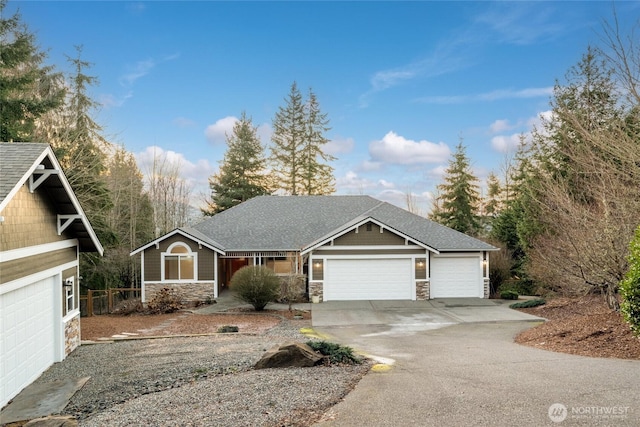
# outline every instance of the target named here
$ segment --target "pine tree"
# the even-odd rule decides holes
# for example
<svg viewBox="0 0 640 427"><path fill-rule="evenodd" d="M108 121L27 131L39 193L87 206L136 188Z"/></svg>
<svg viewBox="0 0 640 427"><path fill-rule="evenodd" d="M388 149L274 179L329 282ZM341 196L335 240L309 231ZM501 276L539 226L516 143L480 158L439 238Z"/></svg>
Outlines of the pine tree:
<svg viewBox="0 0 640 427"><path fill-rule="evenodd" d="M497 176L492 172L487 176L487 194L484 206L484 214L491 217L495 217L502 209L503 205L503 190L500 182Z"/></svg>
<svg viewBox="0 0 640 427"><path fill-rule="evenodd" d="M329 130L327 115L321 112L316 95L310 90L308 100L304 101L295 81L291 87L290 93L285 99L286 105L280 107L273 121L273 129L270 162L279 187L284 192L291 195L298 195L329 194L335 191L335 186L332 167L326 163L336 159L323 151L323 147L328 141L324 134Z"/></svg>
<svg viewBox="0 0 640 427"><path fill-rule="evenodd" d="M305 130L305 110L301 94L295 81L291 87L290 93L285 100L286 104L277 111L273 123L273 129L271 151L271 162L273 171L281 189L292 196L300 194L302 187L302 150L304 146Z"/></svg>
<svg viewBox="0 0 640 427"><path fill-rule="evenodd" d="M207 202L207 208L201 209L204 215L213 215L259 195L269 194L269 186L265 175L266 163L263 147L257 134L257 128L253 126L252 119L243 112L240 118L234 125L232 135L227 135L227 143L228 147L218 173L209 178L209 182L212 193L210 198Z"/></svg>
<svg viewBox="0 0 640 427"><path fill-rule="evenodd" d="M440 193L440 211L432 212L431 219L456 230L471 235L477 235L479 231L479 225L476 213L479 200L477 179L471 172L465 148L462 143L459 143L446 171L444 182L438 186Z"/></svg>
<svg viewBox="0 0 640 427"><path fill-rule="evenodd" d="M322 113L315 93L310 88L309 97L306 106L306 130L303 148L302 173L303 177L303 194L312 195L326 195L335 192L335 180L333 174L333 168L325 162L334 161L335 157L323 152L323 147L329 140L325 137L325 133L330 129L328 125L329 121L326 113Z"/></svg>
<svg viewBox="0 0 640 427"><path fill-rule="evenodd" d="M55 72L53 66L44 66L43 63L46 58L46 53L38 50L35 37L21 21L21 16L17 13L8 18L3 18L7 0L0 0L0 86L0 140L9 142L18 141L26 142L35 140L34 134L35 124L39 117L61 105L63 101L65 93L62 74Z"/></svg>

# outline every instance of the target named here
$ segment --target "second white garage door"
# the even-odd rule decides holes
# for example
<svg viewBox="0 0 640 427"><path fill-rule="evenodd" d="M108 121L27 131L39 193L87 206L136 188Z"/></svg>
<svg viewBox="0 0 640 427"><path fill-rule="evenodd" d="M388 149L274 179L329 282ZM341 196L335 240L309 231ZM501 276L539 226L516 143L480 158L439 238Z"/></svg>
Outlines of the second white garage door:
<svg viewBox="0 0 640 427"><path fill-rule="evenodd" d="M430 266L431 270L430 298L469 297L483 297L483 286L480 268L480 257L432 257Z"/></svg>
<svg viewBox="0 0 640 427"><path fill-rule="evenodd" d="M413 299L412 259L326 259L323 296L325 301L340 300L356 300Z"/></svg>

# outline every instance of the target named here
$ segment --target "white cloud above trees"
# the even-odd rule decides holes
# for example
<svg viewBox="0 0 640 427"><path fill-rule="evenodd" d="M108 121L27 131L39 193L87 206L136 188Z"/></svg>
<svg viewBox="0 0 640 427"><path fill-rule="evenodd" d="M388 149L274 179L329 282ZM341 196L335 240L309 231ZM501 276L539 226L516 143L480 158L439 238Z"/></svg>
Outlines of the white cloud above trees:
<svg viewBox="0 0 640 427"><path fill-rule="evenodd" d="M449 148L444 142L436 143L425 140L416 141L405 138L392 131L386 134L381 140L374 141L369 144L369 153L372 160L384 163L404 165L410 165L428 163L438 163L446 161L451 153Z"/></svg>

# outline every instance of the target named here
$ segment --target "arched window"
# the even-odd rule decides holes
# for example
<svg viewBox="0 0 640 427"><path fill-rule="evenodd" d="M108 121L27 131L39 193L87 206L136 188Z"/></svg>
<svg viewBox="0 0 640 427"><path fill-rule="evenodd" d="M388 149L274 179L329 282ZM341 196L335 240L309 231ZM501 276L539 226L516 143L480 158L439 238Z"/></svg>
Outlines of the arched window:
<svg viewBox="0 0 640 427"><path fill-rule="evenodd" d="M163 260L162 281L178 281L197 280L197 253L192 252L187 244L180 242L175 242L162 255Z"/></svg>

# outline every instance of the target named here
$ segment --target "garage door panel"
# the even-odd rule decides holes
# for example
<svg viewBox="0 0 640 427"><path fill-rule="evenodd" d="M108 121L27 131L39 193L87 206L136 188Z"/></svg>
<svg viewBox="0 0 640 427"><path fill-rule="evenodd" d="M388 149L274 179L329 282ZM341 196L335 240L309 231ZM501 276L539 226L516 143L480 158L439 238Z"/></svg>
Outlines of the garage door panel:
<svg viewBox="0 0 640 427"><path fill-rule="evenodd" d="M433 257L431 260L431 270L430 293L430 298L468 297L483 297L482 292L483 285L482 281L479 257Z"/></svg>
<svg viewBox="0 0 640 427"><path fill-rule="evenodd" d="M326 265L324 288L324 299L328 301L333 300L361 300L384 299L412 299L412 264L410 259L328 259Z"/></svg>
<svg viewBox="0 0 640 427"><path fill-rule="evenodd" d="M31 284L7 293L0 296L0 376L2 380L0 391L0 403L4 403L33 381L55 361L55 347L54 336L55 325L54 318L55 285L56 279L52 277Z"/></svg>

